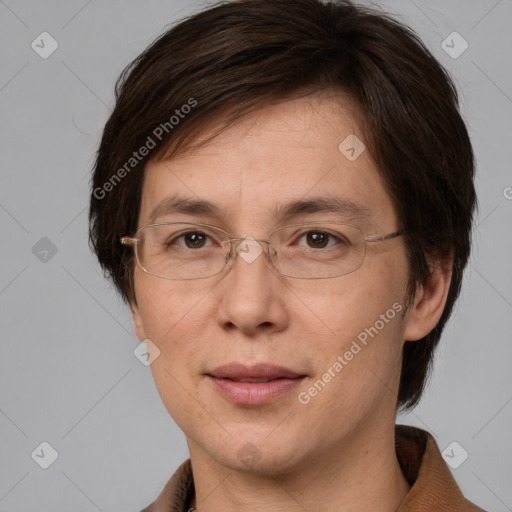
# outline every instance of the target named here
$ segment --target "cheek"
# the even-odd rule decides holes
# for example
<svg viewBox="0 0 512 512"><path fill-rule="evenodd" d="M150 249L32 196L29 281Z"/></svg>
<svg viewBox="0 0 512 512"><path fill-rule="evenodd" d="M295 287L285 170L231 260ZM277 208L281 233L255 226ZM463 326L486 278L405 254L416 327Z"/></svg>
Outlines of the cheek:
<svg viewBox="0 0 512 512"><path fill-rule="evenodd" d="M323 382L328 380L331 389L349 396L364 396L378 393L385 384L391 387L400 371L401 354L404 327L402 314L405 310L405 293L408 276L403 253L394 253L390 255L381 255L379 264L369 262L356 272L340 277L337 284L334 279L326 286L318 288L314 294L304 288L300 293L318 314L323 328L312 341L317 362L316 372ZM310 323L304 318L302 328L311 333ZM329 369L336 374L336 378L330 378ZM326 396L326 400L332 399Z"/></svg>
<svg viewBox="0 0 512 512"><path fill-rule="evenodd" d="M309 429L321 436L330 431L340 432L359 422L366 417L379 414L389 406L389 410L393 409L400 372L402 337L403 330L401 313L402 307L399 301L384 300L377 306L366 297L366 301L355 301L355 294L353 301L338 304L337 311L341 311L336 324L332 321L336 334L316 339L314 355L317 360L315 367L315 374L300 391L299 402L310 419Z"/></svg>
<svg viewBox="0 0 512 512"><path fill-rule="evenodd" d="M356 272L328 280L320 281L316 283L301 281L294 282L294 292L300 300L297 304L305 314L295 315L295 320L301 323L306 332L312 333L312 326L319 327L315 329L319 342L323 339L328 346L342 349L346 340L353 338L378 322L377 328L382 327L382 320L387 328L378 330L389 331L390 320L395 318L398 306L393 309L394 304L404 305L407 280L407 273L401 265L402 254L394 258L381 258L380 265L367 263ZM393 329L401 322L393 322Z"/></svg>
<svg viewBox="0 0 512 512"><path fill-rule="evenodd" d="M181 306L175 309L162 307L160 311L167 315L165 321L154 311L147 316L149 337L160 348L160 355L151 365L151 371L158 392L162 402L170 415L181 429L188 432L194 423L202 424L208 418L203 418L204 408L195 406L191 401L199 401L199 388L198 363L201 359L200 341L201 331L204 337L204 329L194 330L193 325L183 315ZM172 314L168 313L172 309Z"/></svg>
<svg viewBox="0 0 512 512"><path fill-rule="evenodd" d="M174 282L144 275L136 277L135 282L139 315L144 331L145 337L150 339L161 352L151 365L151 370L159 393L163 402L170 413L175 416L177 411L184 411L187 409L185 401L190 394L195 395L195 385L194 376L197 371L197 361L200 351L200 341L206 331L200 321L205 316L200 314L201 298L207 290L202 293L190 282Z"/></svg>
<svg viewBox="0 0 512 512"><path fill-rule="evenodd" d="M135 273L135 290L140 317L146 336L156 342L167 343L167 341L174 338L176 333L187 324L194 315L194 311L201 307L200 300L209 290L202 286L200 282L167 280L148 275L141 271Z"/></svg>

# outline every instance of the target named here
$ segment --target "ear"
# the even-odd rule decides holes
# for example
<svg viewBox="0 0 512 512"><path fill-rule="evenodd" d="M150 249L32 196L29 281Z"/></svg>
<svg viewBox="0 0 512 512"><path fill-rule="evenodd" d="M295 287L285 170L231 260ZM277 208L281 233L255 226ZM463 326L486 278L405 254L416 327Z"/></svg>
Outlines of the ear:
<svg viewBox="0 0 512 512"><path fill-rule="evenodd" d="M453 255L451 254L448 258L431 266L431 276L425 284L417 289L413 302L406 316L406 325L404 333L404 340L409 341L415 341L421 339L434 329L440 318L444 309L451 281L453 266Z"/></svg>
<svg viewBox="0 0 512 512"><path fill-rule="evenodd" d="M141 316L137 304L133 302L130 302L130 308L134 325L135 332L138 339L141 341L145 340L147 338L143 325Z"/></svg>

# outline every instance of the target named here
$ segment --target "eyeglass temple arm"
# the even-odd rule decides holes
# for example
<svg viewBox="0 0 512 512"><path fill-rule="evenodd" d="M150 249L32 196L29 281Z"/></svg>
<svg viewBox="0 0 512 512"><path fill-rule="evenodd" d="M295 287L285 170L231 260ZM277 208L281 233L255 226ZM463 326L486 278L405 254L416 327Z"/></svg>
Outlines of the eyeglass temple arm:
<svg viewBox="0 0 512 512"><path fill-rule="evenodd" d="M386 235L365 237L365 241L368 242L378 242L397 237L408 233L408 231L404 230L400 230Z"/></svg>
<svg viewBox="0 0 512 512"><path fill-rule="evenodd" d="M121 244L126 245L134 245L138 243L139 241L139 239L137 238L124 236L120 238L120 240Z"/></svg>

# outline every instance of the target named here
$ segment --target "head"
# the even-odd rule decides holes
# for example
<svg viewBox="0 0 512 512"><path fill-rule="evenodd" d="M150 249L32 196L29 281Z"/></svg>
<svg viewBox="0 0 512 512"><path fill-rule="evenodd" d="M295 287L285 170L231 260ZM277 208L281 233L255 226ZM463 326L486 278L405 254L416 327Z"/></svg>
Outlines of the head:
<svg viewBox="0 0 512 512"><path fill-rule="evenodd" d="M90 241L101 264L132 311L137 335L142 340L148 338L162 351L151 367L162 399L175 420L198 445L219 441L214 453L228 461L221 445L230 437L264 446L293 460L292 447L303 427L318 434L304 450L335 442L335 434L325 436L326 429L347 434L370 417L393 417L398 408L411 408L419 401L429 373L434 351L460 291L463 272L468 259L475 198L473 154L468 134L458 109L457 94L450 77L413 32L387 15L345 2L321 2L317 0L242 0L221 3L185 20L163 34L123 71L116 85L116 105L104 129L94 168L90 209ZM196 204L195 213L163 213L157 222L192 221L216 225L234 237L266 238L273 229L298 222L338 220L358 226L368 237L404 230L406 234L368 247L362 266L353 273L328 279L302 281L274 272L266 254L249 265L238 257L220 274L207 279L176 281L148 275L136 264L133 249L119 241L149 223L154 209L170 196L213 203L222 211L215 214ZM287 363L308 377L301 388L303 400L277 401L264 409L236 408L211 392L204 373L231 361ZM287 220L274 215L274 210L293 201L336 197L361 207L359 211L309 213L307 208ZM284 418L283 403L301 419L281 430L291 440L288 454L279 436L268 437L268 432ZM354 134L365 148L356 159L349 159L340 144ZM341 370L332 369L337 357L348 352L354 355ZM215 421L199 406L188 406L191 397L211 406ZM320 378L327 386L320 392L308 391ZM204 437L192 424L209 424ZM351 344L365 331L367 344ZM340 413L334 429L329 408ZM224 424L225 438L214 433ZM297 414L307 406L309 415Z"/></svg>

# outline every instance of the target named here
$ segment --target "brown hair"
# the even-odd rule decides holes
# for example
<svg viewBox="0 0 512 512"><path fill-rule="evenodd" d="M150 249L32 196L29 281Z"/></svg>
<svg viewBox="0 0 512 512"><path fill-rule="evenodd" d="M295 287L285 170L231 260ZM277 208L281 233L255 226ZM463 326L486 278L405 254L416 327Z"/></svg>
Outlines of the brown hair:
<svg viewBox="0 0 512 512"><path fill-rule="evenodd" d="M405 343L397 406L409 409L419 401L432 363L433 352L460 291L463 271L469 256L473 211L476 206L473 151L465 125L459 113L457 92L446 71L411 30L384 13L358 6L347 0L324 2L317 0L240 0L220 3L186 19L164 33L123 70L115 86L116 105L104 129L93 172L90 211L90 243L104 269L125 301L136 302L133 290L133 254L131 248L120 245L119 236L136 232L139 213L145 154L154 159L184 151L209 122L225 116L227 124L267 104L303 93L333 88L348 93L360 108L366 145L377 164L404 228L412 233L406 237L409 260L409 299L418 285L426 282L430 275L429 262L440 261L453 252L453 274L445 310L435 328L420 341Z"/></svg>

